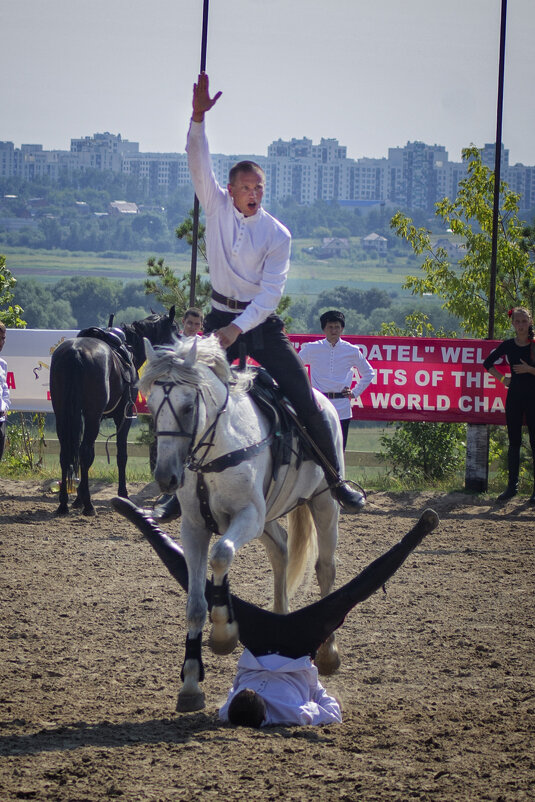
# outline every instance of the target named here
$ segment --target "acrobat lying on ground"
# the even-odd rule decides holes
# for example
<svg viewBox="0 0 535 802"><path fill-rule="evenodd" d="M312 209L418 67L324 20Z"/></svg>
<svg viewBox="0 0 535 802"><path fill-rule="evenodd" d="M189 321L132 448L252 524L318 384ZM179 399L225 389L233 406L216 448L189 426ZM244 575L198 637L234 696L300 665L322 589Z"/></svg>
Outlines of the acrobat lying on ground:
<svg viewBox="0 0 535 802"><path fill-rule="evenodd" d="M226 702L219 712L220 718L234 723L257 727L276 724L319 724L342 720L338 702L327 694L318 680L317 668L311 663L320 645L338 629L351 609L374 593L394 574L425 536L438 526L439 520L434 510L426 509L412 529L393 547L369 565L351 581L317 602L286 615L270 612L231 594L232 614L239 625L239 638L245 649L238 664L238 672ZM113 507L136 526L148 540L173 576L186 591L188 584L188 572L182 549L160 529L148 514L128 500L117 497L112 500ZM210 611L212 607L212 582L206 581L206 597Z"/></svg>

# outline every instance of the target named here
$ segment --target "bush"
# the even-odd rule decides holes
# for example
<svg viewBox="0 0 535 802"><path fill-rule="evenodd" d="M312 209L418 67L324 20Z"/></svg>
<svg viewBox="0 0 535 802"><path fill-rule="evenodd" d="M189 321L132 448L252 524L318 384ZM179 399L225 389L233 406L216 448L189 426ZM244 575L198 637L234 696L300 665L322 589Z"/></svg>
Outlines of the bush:
<svg viewBox="0 0 535 802"><path fill-rule="evenodd" d="M451 478L463 464L465 448L465 426L461 424L426 422L398 422L394 424L395 430L393 435L380 437L382 449L380 456L391 465L393 476L414 483L439 481Z"/></svg>

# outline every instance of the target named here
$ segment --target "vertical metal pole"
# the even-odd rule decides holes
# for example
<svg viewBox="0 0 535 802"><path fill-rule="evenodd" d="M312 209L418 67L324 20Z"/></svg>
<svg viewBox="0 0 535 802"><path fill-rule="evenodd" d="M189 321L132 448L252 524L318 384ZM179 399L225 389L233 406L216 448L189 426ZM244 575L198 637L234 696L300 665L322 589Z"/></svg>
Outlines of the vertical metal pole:
<svg viewBox="0 0 535 802"><path fill-rule="evenodd" d="M499 58L497 112L495 150L493 213L491 252L489 296L488 340L494 338L496 281L497 271L497 251L500 193L503 103L506 29L507 0L502 0L501 7L500 47ZM488 488L488 467L490 430L488 425L467 424L467 447L465 473L465 489L475 492L485 492Z"/></svg>
<svg viewBox="0 0 535 802"><path fill-rule="evenodd" d="M197 264L198 239L199 221L199 200L195 194L194 200L193 215L192 238L192 247L190 277L190 306L195 306L195 297ZM203 0L203 18L201 44L200 72L204 72L206 68L207 39L208 25L209 0Z"/></svg>
<svg viewBox="0 0 535 802"><path fill-rule="evenodd" d="M498 87L495 153L494 187L493 210L492 239L490 274L488 339L492 339L494 335L496 283L497 265L497 248L499 213L501 170L503 102L505 55L507 0L502 0L501 9L500 49L499 62Z"/></svg>

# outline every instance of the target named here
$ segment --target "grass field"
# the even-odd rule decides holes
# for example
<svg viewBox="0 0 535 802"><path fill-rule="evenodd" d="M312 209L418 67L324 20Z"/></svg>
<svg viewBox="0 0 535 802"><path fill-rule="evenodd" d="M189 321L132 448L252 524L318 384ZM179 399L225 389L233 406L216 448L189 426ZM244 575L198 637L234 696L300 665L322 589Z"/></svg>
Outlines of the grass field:
<svg viewBox="0 0 535 802"><path fill-rule="evenodd" d="M163 258L179 275L190 271L190 254L135 252L125 252L118 258L92 253L8 248L4 247L1 251L6 254L8 268L17 279L32 278L44 284L52 284L63 278L76 275L108 278L124 281L143 281L146 277L147 258L152 257ZM406 275L418 269L416 263L408 264L406 257L397 257L392 265L380 260L370 260L355 262L345 259L318 260L303 253L302 248L308 245L312 240L294 240L292 253L297 254L292 263L285 291L293 297L315 297L322 291L342 285L365 290L375 287L402 295L410 295L401 288ZM204 272L204 263L198 262L198 273Z"/></svg>

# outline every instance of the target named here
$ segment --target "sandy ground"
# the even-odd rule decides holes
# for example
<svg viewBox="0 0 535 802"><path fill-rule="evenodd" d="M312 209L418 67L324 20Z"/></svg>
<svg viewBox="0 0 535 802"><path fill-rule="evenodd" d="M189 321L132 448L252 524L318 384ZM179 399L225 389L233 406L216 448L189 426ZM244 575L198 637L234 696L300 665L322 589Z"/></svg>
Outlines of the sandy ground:
<svg viewBox="0 0 535 802"><path fill-rule="evenodd" d="M0 802L24 799L86 802L113 799L158 802L181 800L400 800L535 800L535 749L534 510L523 496L500 508L487 498L427 493L373 494L360 517L341 516L337 585L342 584L401 537L427 506L436 510L442 521L381 592L356 608L338 634L343 667L324 684L343 703L344 723L327 727L245 730L219 724L216 712L230 684L239 653L217 658L205 649L207 707L202 713L175 714L184 639L185 597L139 533L108 506L114 487L93 486L98 517L90 520L74 512L67 520L52 517L58 499L36 484L3 480L0 492L0 527L2 620L0 630ZM271 575L261 545L249 544L237 557L230 582L234 592L265 605L271 597ZM142 502L155 488L130 485L132 498ZM313 583L296 598L296 607L317 597ZM172 523L168 531L178 537L179 523Z"/></svg>

